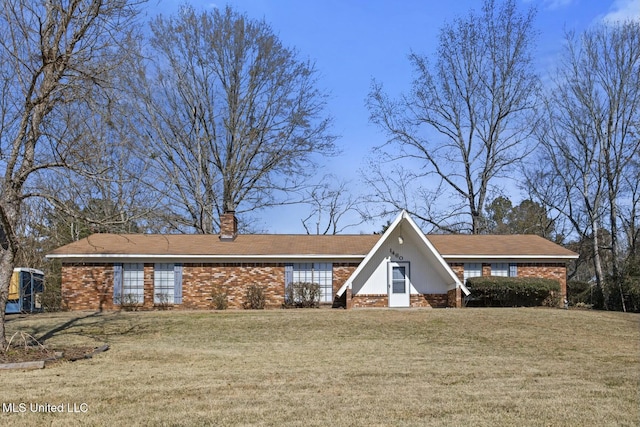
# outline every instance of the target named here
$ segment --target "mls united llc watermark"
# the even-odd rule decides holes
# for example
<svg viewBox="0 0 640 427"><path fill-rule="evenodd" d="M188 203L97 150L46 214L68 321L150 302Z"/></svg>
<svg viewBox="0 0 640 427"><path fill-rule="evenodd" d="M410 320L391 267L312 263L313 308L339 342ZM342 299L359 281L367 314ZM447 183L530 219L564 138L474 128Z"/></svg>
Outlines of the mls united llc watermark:
<svg viewBox="0 0 640 427"><path fill-rule="evenodd" d="M87 403L61 403L57 404L43 403L38 403L32 402L28 403L24 402L10 402L8 403L2 402L2 413L28 413L26 412L34 413L88 413L89 408Z"/></svg>

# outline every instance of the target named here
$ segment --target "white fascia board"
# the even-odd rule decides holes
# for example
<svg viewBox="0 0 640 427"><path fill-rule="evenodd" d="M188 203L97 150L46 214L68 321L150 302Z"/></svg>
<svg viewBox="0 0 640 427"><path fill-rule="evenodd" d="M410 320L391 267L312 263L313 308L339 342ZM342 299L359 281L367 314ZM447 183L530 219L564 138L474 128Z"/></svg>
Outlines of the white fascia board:
<svg viewBox="0 0 640 427"><path fill-rule="evenodd" d="M580 255L441 255L446 260L468 260L491 260L495 259L504 260L512 259L517 260L543 260L562 259L567 260L578 259Z"/></svg>

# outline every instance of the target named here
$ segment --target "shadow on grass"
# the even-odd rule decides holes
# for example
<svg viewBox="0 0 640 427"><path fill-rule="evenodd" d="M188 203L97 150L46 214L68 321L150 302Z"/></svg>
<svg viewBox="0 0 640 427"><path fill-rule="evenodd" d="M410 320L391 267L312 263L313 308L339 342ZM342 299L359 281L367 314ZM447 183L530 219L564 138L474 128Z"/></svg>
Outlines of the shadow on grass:
<svg viewBox="0 0 640 427"><path fill-rule="evenodd" d="M96 312L83 316L75 317L60 325L53 328L53 329L46 331L43 335L34 337L39 343L45 343L49 339L54 338L57 334L66 332L70 329L74 327L80 321L92 318L96 318L102 313L98 312Z"/></svg>
<svg viewBox="0 0 640 427"><path fill-rule="evenodd" d="M50 339L64 335L75 335L90 338L99 341L104 341L108 336L119 335L124 335L141 332L144 328L133 318L123 317L118 313L114 313L106 314L102 312L95 312L74 317L61 324L52 327L46 324L30 326L33 338L42 344L46 343Z"/></svg>

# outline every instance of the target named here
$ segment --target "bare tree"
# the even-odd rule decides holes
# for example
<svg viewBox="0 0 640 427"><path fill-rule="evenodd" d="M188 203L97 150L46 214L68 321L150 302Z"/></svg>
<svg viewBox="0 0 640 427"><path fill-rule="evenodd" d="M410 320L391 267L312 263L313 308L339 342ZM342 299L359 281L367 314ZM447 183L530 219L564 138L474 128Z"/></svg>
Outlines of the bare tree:
<svg viewBox="0 0 640 427"><path fill-rule="evenodd" d="M253 21L229 8L197 14L192 7L183 7L176 16L168 18L158 17L152 24L151 55L156 59L147 63L132 86L138 88L141 126L148 144L148 156L158 162L152 185L167 201L167 208L178 228L188 227L200 233L214 233L218 226L219 215L225 211L246 212L281 203L288 193L300 188L301 180L312 172L314 156L334 152L333 137L328 132L330 120L324 116L325 96L316 86L316 71L312 63L298 59L296 52L283 46L269 26L263 21Z"/></svg>
<svg viewBox="0 0 640 427"><path fill-rule="evenodd" d="M0 6L0 223L5 238L0 251L0 347L6 348L5 323L5 311L10 280L19 245L18 233L24 200L35 195L44 195L35 186L34 181L53 170L75 167L83 163L81 159L90 157L94 148L87 145L81 128L75 125L91 107L97 89L107 84L110 71L120 63L122 56L122 47L137 11L135 2L124 0L50 0L46 1L2 0Z"/></svg>
<svg viewBox="0 0 640 427"><path fill-rule="evenodd" d="M426 198L425 202L434 202L441 208L436 211L423 209L431 204L419 202L413 214L437 228L448 230L468 229L472 234L481 232L487 195L496 179L506 176L516 162L530 151L523 142L528 139L533 128L531 113L535 106L539 80L533 72L532 50L535 33L533 26L534 14L532 10L521 15L513 0L501 2L485 0L481 12L473 11L467 16L444 26L440 33L436 61L432 66L426 57L413 53L409 57L416 71L411 93L395 101L386 95L381 84L374 82L367 101L372 120L388 133L389 141L377 149L385 162L402 163L404 169L412 169L417 171L402 173L418 183L414 198ZM379 194L385 202L396 208L408 208L397 196L397 190L391 185L390 190ZM387 173L376 165L378 178L384 181ZM424 185L432 177L433 185Z"/></svg>
<svg viewBox="0 0 640 427"><path fill-rule="evenodd" d="M554 86L548 95L545 125L539 128L538 137L541 144L540 156L527 174L529 187L544 204L562 213L582 240L591 241L597 286L603 290L605 308L609 301L609 287L604 286L605 275L610 275L613 283L621 286L620 261L622 253L620 224L629 229L636 227L635 211L637 207L637 160L640 155L640 141L638 134L640 123L640 23L628 22L601 26L586 31L578 40L573 33L567 35L567 49L564 61L559 68ZM602 251L610 253L610 270L604 270ZM610 236L610 244L600 241L602 227ZM632 214L631 218L620 216L623 212ZM624 297L619 287L623 310Z"/></svg>
<svg viewBox="0 0 640 427"><path fill-rule="evenodd" d="M362 201L361 197L352 195L349 190L351 184L347 181L341 181L331 174L322 178L322 183L312 187L303 198L310 207L309 215L300 220L307 234L314 234L321 235L342 233L348 228L357 226L365 222L359 211L359 207Z"/></svg>
<svg viewBox="0 0 640 427"><path fill-rule="evenodd" d="M87 124L78 127L85 145L91 148L91 153L76 162L75 167L55 170L55 180L52 173L44 175L37 184L50 205L44 208L48 211L55 211L54 216L67 215L72 223L82 223L85 232L118 232L122 233L149 230L155 231L158 200L157 195L149 191L145 181L149 167L149 159L132 155L140 150L132 127L137 124L130 119L121 89L109 91L108 104L95 106L96 112L83 121ZM59 244L70 243L66 241Z"/></svg>
<svg viewBox="0 0 640 427"><path fill-rule="evenodd" d="M640 22L629 21L618 25L607 26L585 33L582 40L584 58L578 67L584 72L592 71L593 77L585 88L588 92L584 93L582 99L589 112L590 119L595 123L595 141L600 147L608 208L608 227L611 238L612 268L611 274L612 282L618 283L623 311L627 311L623 294L620 262L622 254L620 242L620 206L630 193L631 188L627 187L624 177L633 174L632 162L640 157L640 111Z"/></svg>
<svg viewBox="0 0 640 427"><path fill-rule="evenodd" d="M640 256L640 160L638 158L630 163L629 173L624 175L625 186L628 190L629 197L628 198L629 203L626 208L622 208L620 216L626 237L626 245L628 249L628 256L630 260L637 260Z"/></svg>

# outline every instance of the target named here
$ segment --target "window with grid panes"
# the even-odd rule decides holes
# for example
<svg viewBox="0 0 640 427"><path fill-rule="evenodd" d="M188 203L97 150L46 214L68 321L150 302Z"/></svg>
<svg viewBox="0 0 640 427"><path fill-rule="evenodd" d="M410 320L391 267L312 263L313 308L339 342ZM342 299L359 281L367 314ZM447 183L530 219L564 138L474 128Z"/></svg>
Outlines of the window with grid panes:
<svg viewBox="0 0 640 427"><path fill-rule="evenodd" d="M494 276L508 277L509 275L509 264L507 263L492 263L491 266L491 275Z"/></svg>
<svg viewBox="0 0 640 427"><path fill-rule="evenodd" d="M174 302L175 276L174 271L174 263L156 263L154 266L154 303L166 303L173 304Z"/></svg>
<svg viewBox="0 0 640 427"><path fill-rule="evenodd" d="M513 277L517 277L517 264L513 263L492 263L491 268L491 276Z"/></svg>
<svg viewBox="0 0 640 427"><path fill-rule="evenodd" d="M481 277L482 275L482 264L480 263L464 263L464 282L466 283L467 279L471 277Z"/></svg>
<svg viewBox="0 0 640 427"><path fill-rule="evenodd" d="M122 266L122 300L126 303L138 303L140 304L144 302L144 263L124 263Z"/></svg>
<svg viewBox="0 0 640 427"><path fill-rule="evenodd" d="M320 298L320 302L333 302L332 281L332 263L319 263L296 263L292 264L291 283L301 282L316 283L320 286L321 297ZM286 283L287 287L290 283Z"/></svg>

